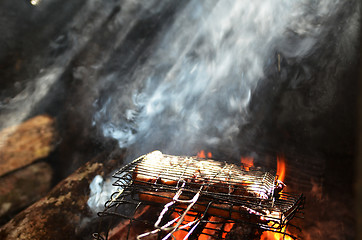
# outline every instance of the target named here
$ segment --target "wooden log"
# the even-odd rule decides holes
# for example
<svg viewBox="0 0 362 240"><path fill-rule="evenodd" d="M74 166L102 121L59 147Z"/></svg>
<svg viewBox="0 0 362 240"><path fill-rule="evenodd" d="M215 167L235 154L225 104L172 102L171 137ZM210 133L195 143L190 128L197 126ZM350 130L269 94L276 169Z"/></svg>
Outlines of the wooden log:
<svg viewBox="0 0 362 240"><path fill-rule="evenodd" d="M36 160L47 156L53 150L58 139L58 135L55 126L55 122L54 118L44 115L39 115L19 125L3 129L0 133L0 176L12 171L30 164Z"/></svg>
<svg viewBox="0 0 362 240"><path fill-rule="evenodd" d="M113 159L107 160L109 157L103 154L95 158L80 168L67 178L60 182L57 186L53 188L49 194L20 213L5 225L0 228L0 239L27 239L38 240L83 239L78 235L82 232L81 227L85 222L90 221L91 217L94 217L87 204L89 196L89 184L96 175L104 175L119 167L117 163L121 162ZM83 236L84 239L90 239L92 232L91 231L84 233L88 236Z"/></svg>
<svg viewBox="0 0 362 240"><path fill-rule="evenodd" d="M21 210L30 205L44 196L48 193L51 187L51 184L53 172L51 167L48 163L44 162L38 162L1 177L0 178L0 224L7 222L12 213L13 214Z"/></svg>

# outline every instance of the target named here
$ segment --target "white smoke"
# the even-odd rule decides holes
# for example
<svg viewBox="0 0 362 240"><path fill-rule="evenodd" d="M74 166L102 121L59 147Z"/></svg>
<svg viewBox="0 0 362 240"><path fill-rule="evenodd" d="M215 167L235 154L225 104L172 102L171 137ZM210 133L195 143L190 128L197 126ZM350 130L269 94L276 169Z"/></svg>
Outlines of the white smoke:
<svg viewBox="0 0 362 240"><path fill-rule="evenodd" d="M43 56L39 56L34 59L34 70L38 67L39 62L45 61L41 58L49 58L49 61L43 69L42 67L33 79L28 79L25 88L15 96L9 98L9 101L4 104L0 101L0 109L1 113L0 118L0 129L19 124L29 117L34 109L36 107L40 108L39 104L47 97L52 88L59 82L62 75L70 64L72 60L86 45L90 40L95 31L100 28L101 24L108 15L112 8L106 5L102 1L96 0L91 0L86 3L75 17L69 21L69 25L67 28L71 29L68 33L70 41L72 41L72 46L67 49L63 54L55 58L51 57L47 55ZM103 6L103 11L99 11L95 13L95 9L99 9L99 6ZM43 3L39 7L46 9L46 2ZM55 47L56 47L56 41L49 45ZM62 35L58 39L64 38L66 36Z"/></svg>
<svg viewBox="0 0 362 240"><path fill-rule="evenodd" d="M225 0L221 1L192 1L181 11L177 14L173 23L169 28L159 34L158 40L152 47L151 54L147 54L147 61L134 69L125 77L112 73L105 77L103 83L113 81L108 90L104 99L95 103L98 109L94 117L94 123L100 127L104 136L117 139L121 148L134 146L135 152L133 157L155 149L177 154L189 154L203 148L232 146L240 131L240 127L248 123L248 105L252 95L261 80L268 81L265 71L267 67L275 72L280 71L280 63L276 61L279 52L290 61L299 62L302 70L307 74L311 71L310 66L305 66L301 63L315 54L316 58L320 58L321 65L326 63L327 49L322 49L324 55L316 54L316 50L321 49L321 41L328 41L328 37L332 36L335 42L331 47L329 55L341 62L334 61L335 68L341 69L350 59L340 57L347 55L342 51L348 51L353 58L354 43L358 30L358 14L339 22L338 18L346 3L342 1L314 1L306 0L292 1L286 0L280 1L268 0L242 1ZM315 106L328 106L327 102L333 98L334 88L319 97ZM331 33L334 23L338 24L341 34L348 34L353 40ZM293 87L297 87L303 79L298 79L289 84ZM338 72L330 72L331 76L326 73L326 78L335 77ZM328 83L323 80L319 85L327 88ZM348 10L357 3L351 2Z"/></svg>
<svg viewBox="0 0 362 240"><path fill-rule="evenodd" d="M322 81L315 81L319 89L323 89L311 106L304 106L303 97L293 94L283 102L281 113L289 116L298 108L298 118L307 121L313 118L310 114L328 108L337 86L338 73L344 70L354 57L359 25L359 5L356 1L323 0L319 1L305 0L267 0L239 1L229 0L195 1L189 3L177 13L170 27L160 32L150 51L146 53L146 61L129 70L125 75L115 72L108 73L100 79L101 97L93 104L97 110L94 116L94 125L98 126L104 136L116 139L120 147L132 149L129 159L156 149L172 154L191 154L201 149L210 148L222 148L229 146L241 147L235 139L242 134L241 130L242 126L248 124L250 118L249 105L254 92L264 81L273 81L268 76L281 74L279 81L287 79L289 89L296 89L311 78L315 72ZM281 58L290 66L297 67L301 77L292 79L281 67ZM262 96L259 102L271 100ZM272 87L269 92L276 91Z"/></svg>
<svg viewBox="0 0 362 240"><path fill-rule="evenodd" d="M98 175L97 175L92 181L90 185L90 196L87 202L87 203L91 210L95 213L102 211L104 207L105 202L109 199L110 193L114 192L117 188L112 185L112 183L111 179L108 179L104 180L102 176Z"/></svg>
<svg viewBox="0 0 362 240"><path fill-rule="evenodd" d="M201 148L209 146L213 147L232 143L239 132L240 126L248 121L247 107L252 93L258 83L264 76L264 68L275 56L274 48L278 39L284 34L299 4L294 1L266 1L209 1L205 2L191 1L176 17L173 25L162 34L146 64L138 67L128 79L129 85L117 86L116 91L111 92L93 119L102 129L104 136L117 139L121 148L137 143L138 155L156 148L175 153L189 153ZM107 77L114 80L115 76L111 75Z"/></svg>

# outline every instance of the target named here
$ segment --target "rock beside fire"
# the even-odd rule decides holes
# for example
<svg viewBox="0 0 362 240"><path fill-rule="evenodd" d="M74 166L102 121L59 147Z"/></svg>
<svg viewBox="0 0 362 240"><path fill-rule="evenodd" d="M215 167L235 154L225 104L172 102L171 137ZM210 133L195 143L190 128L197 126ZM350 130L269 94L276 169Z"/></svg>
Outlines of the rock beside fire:
<svg viewBox="0 0 362 240"><path fill-rule="evenodd" d="M0 176L30 164L36 160L48 156L50 152L54 149L55 145L58 140L58 135L55 126L55 119L45 115L39 115L21 124L4 129L0 133Z"/></svg>
<svg viewBox="0 0 362 240"><path fill-rule="evenodd" d="M8 219L9 215L19 211L33 203L41 197L46 195L51 187L51 183L52 179L53 171L49 164L45 162L38 162L24 168L22 168L10 174L0 177L0 224L5 223Z"/></svg>

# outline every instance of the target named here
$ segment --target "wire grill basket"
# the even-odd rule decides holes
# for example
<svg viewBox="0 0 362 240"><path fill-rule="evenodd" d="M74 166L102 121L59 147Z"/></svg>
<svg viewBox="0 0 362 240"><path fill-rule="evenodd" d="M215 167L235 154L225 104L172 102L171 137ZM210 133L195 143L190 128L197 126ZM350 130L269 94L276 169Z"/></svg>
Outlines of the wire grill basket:
<svg viewBox="0 0 362 240"><path fill-rule="evenodd" d="M112 218L112 221L108 221L111 229L116 222L123 222L122 239L227 239L228 233L237 226L246 224L261 231L273 231L285 234L285 228L298 211L303 207L304 197L300 194L294 194L282 192L281 184L273 173L253 170L247 171L238 166L217 161L189 157L165 155L158 151L144 155L123 167L112 176L118 180L113 184L119 188L105 204L105 210L98 216ZM111 239L109 230L93 234L95 239Z"/></svg>

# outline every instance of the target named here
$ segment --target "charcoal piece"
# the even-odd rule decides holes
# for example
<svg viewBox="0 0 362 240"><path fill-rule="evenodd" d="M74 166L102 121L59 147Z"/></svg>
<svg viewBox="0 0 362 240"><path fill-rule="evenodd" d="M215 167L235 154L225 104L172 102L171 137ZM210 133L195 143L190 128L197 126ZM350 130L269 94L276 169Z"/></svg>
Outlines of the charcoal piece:
<svg viewBox="0 0 362 240"><path fill-rule="evenodd" d="M237 223L239 224L235 224L234 226L226 237L225 240L260 240L262 233L261 229L254 225L243 223Z"/></svg>

